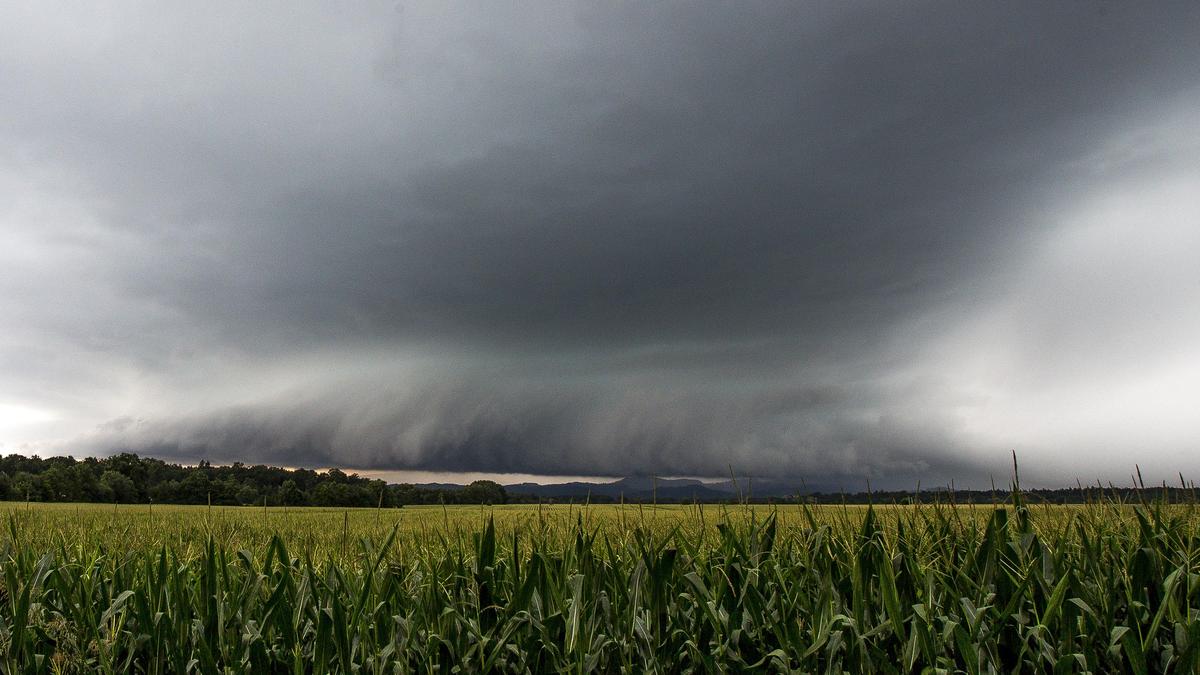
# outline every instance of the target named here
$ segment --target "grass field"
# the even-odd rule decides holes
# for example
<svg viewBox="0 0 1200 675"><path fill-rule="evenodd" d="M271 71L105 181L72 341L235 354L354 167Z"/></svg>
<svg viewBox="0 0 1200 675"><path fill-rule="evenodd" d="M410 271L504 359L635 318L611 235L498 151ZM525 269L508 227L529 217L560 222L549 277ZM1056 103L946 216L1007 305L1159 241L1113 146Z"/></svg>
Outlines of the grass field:
<svg viewBox="0 0 1200 675"><path fill-rule="evenodd" d="M995 506L774 507L716 506L478 506L354 509L4 504L6 529L1 543L0 650L3 672L290 672L881 672L1197 672L1200 656L1200 514L1190 505L1027 506L1019 503Z"/></svg>

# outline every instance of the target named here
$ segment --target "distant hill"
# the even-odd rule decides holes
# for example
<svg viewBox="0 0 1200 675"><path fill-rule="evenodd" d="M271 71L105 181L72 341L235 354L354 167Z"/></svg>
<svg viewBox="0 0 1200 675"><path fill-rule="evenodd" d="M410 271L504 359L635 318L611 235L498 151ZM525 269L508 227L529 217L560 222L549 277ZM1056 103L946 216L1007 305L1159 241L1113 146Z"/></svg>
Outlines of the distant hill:
<svg viewBox="0 0 1200 675"><path fill-rule="evenodd" d="M764 479L740 479L706 483L696 479L657 479L647 476L629 476L613 482L587 482L579 481L555 484L521 483L503 485L510 495L524 495L553 499L582 499L590 496L597 498L640 500L661 499L665 501L722 500L744 497L767 498L791 497L812 492L814 486L807 486L798 482L775 481ZM416 486L429 489L458 489L463 486L443 483L430 483Z"/></svg>
<svg viewBox="0 0 1200 675"><path fill-rule="evenodd" d="M657 497L666 500L695 499L726 499L732 495L728 492L713 488L697 480L687 479L659 480L656 487L653 478L631 477L612 482L575 482L559 484L542 485L534 483L525 483L506 485L505 489L511 494L524 494L547 498L581 498L589 496L616 499L624 498L633 500L650 499Z"/></svg>

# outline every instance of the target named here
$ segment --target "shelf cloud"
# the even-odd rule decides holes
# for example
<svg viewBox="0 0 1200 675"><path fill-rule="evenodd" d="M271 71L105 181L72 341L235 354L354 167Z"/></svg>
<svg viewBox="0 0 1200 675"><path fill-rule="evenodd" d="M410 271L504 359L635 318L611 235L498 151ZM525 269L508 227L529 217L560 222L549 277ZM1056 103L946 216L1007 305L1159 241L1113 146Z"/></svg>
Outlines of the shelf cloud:
<svg viewBox="0 0 1200 675"><path fill-rule="evenodd" d="M128 450L167 458L367 469L589 475L765 475L851 485L1006 479L1014 449L1030 482L1125 481L1137 462L1149 478L1200 473L1200 117L1200 5L859 3L651 4L223 3L125 3L100 7L5 6L0 13L0 450L30 454L105 454Z"/></svg>

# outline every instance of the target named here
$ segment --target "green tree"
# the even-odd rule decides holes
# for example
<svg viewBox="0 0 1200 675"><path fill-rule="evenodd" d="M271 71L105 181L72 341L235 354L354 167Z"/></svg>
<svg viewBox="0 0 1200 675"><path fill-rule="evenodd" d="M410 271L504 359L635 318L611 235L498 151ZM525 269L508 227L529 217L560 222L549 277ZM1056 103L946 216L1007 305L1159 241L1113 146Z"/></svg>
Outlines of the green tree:
<svg viewBox="0 0 1200 675"><path fill-rule="evenodd" d="M503 486L493 481L485 480L479 480L473 482L462 490L462 500L467 503L488 504L502 504L506 502L507 494Z"/></svg>
<svg viewBox="0 0 1200 675"><path fill-rule="evenodd" d="M180 482L175 480L165 480L153 486L150 490L149 496L154 503L185 503L181 498Z"/></svg>
<svg viewBox="0 0 1200 675"><path fill-rule="evenodd" d="M259 491L249 484L245 484L236 492L237 501L243 505L250 505L256 503L259 497Z"/></svg>
<svg viewBox="0 0 1200 675"><path fill-rule="evenodd" d="M80 501L83 497L74 471L61 465L54 465L42 474L43 490L48 501Z"/></svg>
<svg viewBox="0 0 1200 675"><path fill-rule="evenodd" d="M279 491L279 502L284 505L301 505L306 504L307 500L303 492L297 486L295 480L287 479L282 485Z"/></svg>
<svg viewBox="0 0 1200 675"><path fill-rule="evenodd" d="M198 469L189 472L184 479L180 481L179 496L180 503L201 504L208 503L210 487L208 476L202 471Z"/></svg>
<svg viewBox="0 0 1200 675"><path fill-rule="evenodd" d="M135 484L130 478L119 472L110 469L105 471L100 478L100 483L107 494L111 495L112 500L122 503L131 503L136 501L137 495Z"/></svg>
<svg viewBox="0 0 1200 675"><path fill-rule="evenodd" d="M107 465L106 469L118 472L130 479L134 487L136 495L146 494L146 479L147 473L146 466L143 460L133 453L121 453L105 459L103 463Z"/></svg>
<svg viewBox="0 0 1200 675"><path fill-rule="evenodd" d="M78 494L77 499L81 501L97 501L100 495L101 489L99 484L98 475L94 470L95 463L90 464L81 462L72 467L71 471Z"/></svg>
<svg viewBox="0 0 1200 675"><path fill-rule="evenodd" d="M42 499L42 489L40 477L25 471L19 471L14 474L11 483L11 490L13 498L19 500L26 500L37 501Z"/></svg>

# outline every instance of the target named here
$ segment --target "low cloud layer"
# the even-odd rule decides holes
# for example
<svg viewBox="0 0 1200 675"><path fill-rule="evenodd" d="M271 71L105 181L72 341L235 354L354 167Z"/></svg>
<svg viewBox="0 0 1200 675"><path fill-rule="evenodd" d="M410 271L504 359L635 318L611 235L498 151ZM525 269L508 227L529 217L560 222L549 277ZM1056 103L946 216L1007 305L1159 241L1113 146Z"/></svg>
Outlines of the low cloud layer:
<svg viewBox="0 0 1200 675"><path fill-rule="evenodd" d="M362 468L587 475L739 473L907 484L1004 476L1012 449L1033 481L1122 480L1138 462L1149 476L1200 472L1195 396L1200 387L1200 123L1200 9L1193 2L1155 5L713 4L479 6L432 3L125 6L92 9L8 6L0 15L0 318L0 449L81 455L130 449L165 457Z"/></svg>

